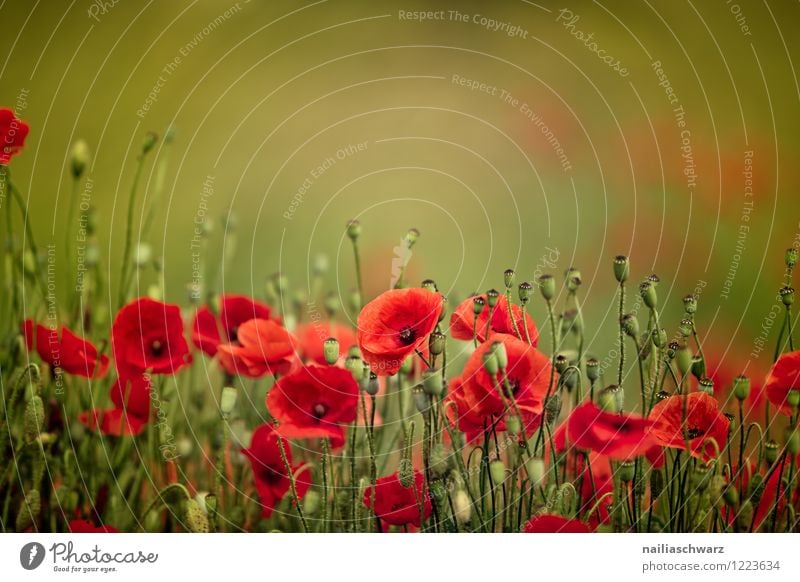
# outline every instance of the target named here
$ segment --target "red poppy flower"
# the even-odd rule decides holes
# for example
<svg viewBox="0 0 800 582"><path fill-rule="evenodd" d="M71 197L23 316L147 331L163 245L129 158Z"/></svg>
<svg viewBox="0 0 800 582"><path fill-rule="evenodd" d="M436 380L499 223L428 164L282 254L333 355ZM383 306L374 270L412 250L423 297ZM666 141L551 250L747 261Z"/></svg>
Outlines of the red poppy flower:
<svg viewBox="0 0 800 582"><path fill-rule="evenodd" d="M119 533L119 530L113 526L105 525L96 526L87 520L81 519L75 519L70 521L68 526L71 533Z"/></svg>
<svg viewBox="0 0 800 582"><path fill-rule="evenodd" d="M266 518L270 517L274 509L290 489L290 481L277 439L280 438L289 464L295 477L295 484L298 497L303 498L311 485L309 471L292 464L292 455L289 442L278 434L276 430L269 424L263 424L256 428L252 436L250 446L241 451L249 460L254 474L256 487L262 507L262 515Z"/></svg>
<svg viewBox="0 0 800 582"><path fill-rule="evenodd" d="M716 450L711 440L715 441L720 451L725 445L728 437L729 421L719 409L717 400L704 392L696 392L686 395L673 395L657 403L648 417L655 422L651 432L658 443L667 447L687 450L686 437L689 442L689 452L696 457L701 457L707 460L716 456Z"/></svg>
<svg viewBox="0 0 800 582"><path fill-rule="evenodd" d="M192 327L192 340L195 346L211 357L216 355L219 344L225 342L236 342L239 328L243 323L253 319L263 319L267 320L271 318L271 308L265 304L243 295L233 294L224 294L220 296L218 318L207 305L198 309Z"/></svg>
<svg viewBox="0 0 800 582"><path fill-rule="evenodd" d="M560 515L552 514L541 514L527 521L524 525L524 533L591 533L592 530L586 524L579 520L567 518Z"/></svg>
<svg viewBox="0 0 800 582"><path fill-rule="evenodd" d="M602 524L610 523L610 511L613 503L612 496L606 494L614 492L614 478L611 463L608 457L592 452L589 456L589 466L586 467L583 458L579 462L583 476L581 496L581 515L596 508L588 519L590 528L595 529Z"/></svg>
<svg viewBox="0 0 800 582"><path fill-rule="evenodd" d="M531 316L526 313L523 323L522 308L515 304L511 304L510 312L507 298L501 295L492 311L492 319L488 331L498 333L509 334L527 341L529 336L532 346L538 345L539 334L536 326ZM490 311L485 294L479 296L484 299L485 305L478 317L477 326L475 326L474 303L474 297L470 297L459 304L451 315L450 326L451 333L454 338L469 341L473 340L473 332L480 343L486 340L486 326ZM512 313L519 335L517 336L512 318ZM527 326L527 337L525 332Z"/></svg>
<svg viewBox="0 0 800 582"><path fill-rule="evenodd" d="M426 344L428 336L434 331L442 309L442 299L440 294L419 288L388 290L364 306L358 317L357 341L364 360L368 362L373 372L379 375L395 375L405 359Z"/></svg>
<svg viewBox="0 0 800 582"><path fill-rule="evenodd" d="M98 351L92 343L79 337L67 327L62 327L60 335L57 329L51 329L43 325L34 323L30 318L24 321L23 329L28 349L31 350L35 348L41 359L52 367L57 368L69 374L90 378L90 377L101 378L105 376L109 363L109 358L105 355L98 356Z"/></svg>
<svg viewBox="0 0 800 582"><path fill-rule="evenodd" d="M283 327L273 320L253 319L241 324L237 331L237 340L219 345L217 353L221 367L229 374L238 374L253 378L258 378L268 374L272 375L285 374L292 370L297 361L296 353L297 339Z"/></svg>
<svg viewBox="0 0 800 582"><path fill-rule="evenodd" d="M173 374L192 360L184 334L184 326L179 307L146 298L140 298L125 305L117 314L112 327L112 346L118 372L123 377L134 377L147 371L157 374Z"/></svg>
<svg viewBox="0 0 800 582"><path fill-rule="evenodd" d="M12 157L18 153L23 148L25 139L29 132L29 125L20 119L16 118L13 111L7 108L0 108L0 166L8 165Z"/></svg>
<svg viewBox="0 0 800 582"><path fill-rule="evenodd" d="M302 355L305 361L325 365L326 361L324 355L324 341L328 338L333 337L339 341L340 353L345 354L350 347L356 344L356 335L350 327L339 323L318 321L313 323L301 326L296 331L300 342Z"/></svg>
<svg viewBox="0 0 800 582"><path fill-rule="evenodd" d="M279 421L281 435L294 438L330 437L335 448L343 443L345 427L356 419L359 389L351 373L338 367L313 365L300 368L278 380L267 395L266 404L271 415Z"/></svg>
<svg viewBox="0 0 800 582"><path fill-rule="evenodd" d="M417 500L423 498L424 475L419 471L415 471L413 483L408 487L404 487L400 481L398 473L378 479L376 482L374 511L376 515L390 525L402 526L406 525L421 526L420 504ZM430 516L432 509L430 497L425 495L422 511L425 520ZM363 500L364 506L371 508L372 486L365 488Z"/></svg>
<svg viewBox="0 0 800 582"><path fill-rule="evenodd" d="M780 356L773 366L767 378L765 390L769 401L784 414L791 415L795 410L789 402L790 393L795 391L794 398L800 397L800 351L794 351Z"/></svg>
<svg viewBox="0 0 800 582"><path fill-rule="evenodd" d="M653 445L653 438L650 433L653 421L634 414L616 414L605 412L592 402L587 402L578 406L571 412L567 421L567 436L572 443L580 449L593 451L607 456L615 460L627 460L644 454Z"/></svg>
<svg viewBox="0 0 800 582"><path fill-rule="evenodd" d="M110 395L114 407L105 409L96 409L79 414L79 421L91 430L110 436L121 436L126 435L135 436L141 433L149 421L150 415L150 398L151 391L149 379L142 375L129 380L119 378L111 388Z"/></svg>
<svg viewBox="0 0 800 582"><path fill-rule="evenodd" d="M485 371L483 358L494 342L501 342L505 347L508 359L506 374L514 399L521 413L538 414L542 412L543 404L549 385L551 366L550 359L526 342L506 334L493 334L470 355L462 374L464 399L476 416L482 417L502 414L504 410L503 396L497 391L497 385L504 387L504 378L500 371L494 379Z"/></svg>

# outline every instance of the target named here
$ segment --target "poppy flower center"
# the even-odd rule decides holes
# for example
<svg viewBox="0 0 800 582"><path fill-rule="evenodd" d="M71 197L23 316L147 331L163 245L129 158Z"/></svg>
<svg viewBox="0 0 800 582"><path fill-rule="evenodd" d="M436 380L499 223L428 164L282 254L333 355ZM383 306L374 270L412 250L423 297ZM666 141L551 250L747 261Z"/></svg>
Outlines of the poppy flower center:
<svg viewBox="0 0 800 582"><path fill-rule="evenodd" d="M691 440L700 437L705 432L700 429L695 427L693 427L688 429L687 433L687 437Z"/></svg>
<svg viewBox="0 0 800 582"><path fill-rule="evenodd" d="M161 356L163 352L164 347L163 343L159 340L155 340L151 343L150 348L151 354L156 357Z"/></svg>
<svg viewBox="0 0 800 582"><path fill-rule="evenodd" d="M416 337L416 331L409 326L405 326L400 330L398 335L400 342L404 345L411 345L414 341Z"/></svg>
<svg viewBox="0 0 800 582"><path fill-rule="evenodd" d="M231 342L237 342L238 338L238 326L235 326L229 329L229 338Z"/></svg>
<svg viewBox="0 0 800 582"><path fill-rule="evenodd" d="M317 403L312 410L313 416L318 420L322 418L326 413L328 409L326 405L322 403Z"/></svg>

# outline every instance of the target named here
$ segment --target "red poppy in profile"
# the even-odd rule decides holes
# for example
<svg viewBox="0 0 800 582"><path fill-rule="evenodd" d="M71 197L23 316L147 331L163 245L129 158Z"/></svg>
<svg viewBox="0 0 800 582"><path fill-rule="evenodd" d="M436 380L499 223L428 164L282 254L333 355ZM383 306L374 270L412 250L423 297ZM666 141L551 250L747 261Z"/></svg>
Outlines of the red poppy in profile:
<svg viewBox="0 0 800 582"><path fill-rule="evenodd" d="M650 431L653 421L634 414L618 414L605 412L592 402L587 402L575 408L570 414L567 420L567 438L580 449L592 451L605 455L614 460L625 460L644 455L654 443Z"/></svg>
<svg viewBox="0 0 800 582"><path fill-rule="evenodd" d="M359 389L351 373L344 369L332 366L320 366L312 365L300 368L278 380L267 395L266 404L270 413L279 423L279 430L282 435L292 438L304 438L329 437L334 448L343 444L346 425L354 421L356 417L358 403Z"/></svg>
<svg viewBox="0 0 800 582"><path fill-rule="evenodd" d="M579 520L567 518L563 516L554 514L541 514L527 521L524 525L524 533L591 533L592 531L588 525Z"/></svg>
<svg viewBox="0 0 800 582"><path fill-rule="evenodd" d="M651 411L649 417L655 423L652 429L652 435L661 446L687 450L686 439L689 445L688 451L694 456L707 460L715 457L718 451L724 447L728 438L729 421L719 409L717 400L704 392L696 392L686 395L673 395L658 402ZM717 444L715 448L711 440Z"/></svg>
<svg viewBox="0 0 800 582"><path fill-rule="evenodd" d="M41 359L51 366L69 374L90 378L101 378L105 376L109 363L109 358L105 355L99 355L96 347L90 342L81 338L66 327L62 327L59 335L59 330L49 328L43 325L34 323L30 318L24 321L23 329L28 349L31 350L35 348Z"/></svg>
<svg viewBox="0 0 800 582"><path fill-rule="evenodd" d="M112 327L112 346L117 369L120 375L126 378L140 375L147 371L157 374L173 374L192 360L184 334L184 326L179 306L167 304L148 298L139 298L125 305L117 314Z"/></svg>
<svg viewBox="0 0 800 582"><path fill-rule="evenodd" d="M539 334L532 317L526 313L523 321L522 308L512 302L510 312L508 300L505 296L500 295L496 304L492 310L492 319L488 331L512 335L527 342L529 337L533 347L538 344ZM450 329L453 337L461 340L472 341L474 332L479 342L486 341L486 327L490 311L485 294L480 296L484 301L484 306L475 325L474 302L474 296L461 302L452 313L450 320ZM514 321L517 325L515 330Z"/></svg>
<svg viewBox="0 0 800 582"><path fill-rule="evenodd" d="M542 412L543 404L549 385L551 369L550 359L526 342L506 334L493 334L470 355L462 374L464 399L476 416L482 417L502 414L505 409L503 395L497 390L497 386L504 387L504 377L500 370L494 380L484 369L484 354L491 349L495 342L500 342L505 346L508 362L505 373L514 399L521 413L538 414Z"/></svg>
<svg viewBox="0 0 800 582"><path fill-rule="evenodd" d="M356 336L350 326L330 321L320 321L300 326L296 331L300 343L302 355L305 361L322 365L326 364L324 353L324 341L328 338L334 338L338 340L341 354L346 354L348 349L356 344Z"/></svg>
<svg viewBox="0 0 800 582"><path fill-rule="evenodd" d="M793 414L797 409L796 404L793 408L790 399L800 399L800 350L788 353L782 354L775 363L770 371L766 381L765 391L769 401L783 413L787 415Z"/></svg>
<svg viewBox="0 0 800 582"><path fill-rule="evenodd" d="M388 524L398 526L412 525L417 527L421 526L421 509L425 520L430 516L432 509L430 495L424 495L424 503L418 503L423 497L424 478L420 471L415 471L413 483L408 487L404 487L399 478L399 472L376 480L374 511L376 515ZM363 499L364 506L371 508L372 486L365 488Z"/></svg>
<svg viewBox="0 0 800 582"><path fill-rule="evenodd" d="M270 517L274 509L290 489L290 481L281 452L278 439L280 438L288 463L292 468L292 472L295 477L295 484L298 497L303 498L311 485L309 470L292 464L292 454L289 442L284 438L269 424L263 424L256 428L252 436L250 446L241 451L249 460L254 474L256 487L262 507L262 516L266 518Z"/></svg>
<svg viewBox="0 0 800 582"><path fill-rule="evenodd" d="M386 291L365 306L358 316L357 342L362 353L363 358L377 375L391 375L396 374L404 360L416 350L420 350L425 346L429 335L434 331L442 309L442 298L440 294L419 288L408 288Z"/></svg>
<svg viewBox="0 0 800 582"><path fill-rule="evenodd" d="M141 433L149 421L150 415L151 390L149 378L145 376L138 376L131 379L118 378L110 391L110 397L114 407L105 409L96 409L79 414L79 421L91 430L110 436L135 436Z"/></svg>
<svg viewBox="0 0 800 582"><path fill-rule="evenodd" d="M15 116L13 111L8 108L0 108L0 166L4 166L8 165L12 157L18 153L23 148L25 139L29 132L29 125L25 122Z"/></svg>
<svg viewBox="0 0 800 582"><path fill-rule="evenodd" d="M220 364L227 373L232 375L237 374L253 378L258 378L268 374L273 375L286 374L295 366L297 359L296 355L297 341L292 334L274 320L252 319L239 326L237 332L237 340L219 345L217 352Z"/></svg>
<svg viewBox="0 0 800 582"><path fill-rule="evenodd" d="M192 327L192 340L195 346L211 357L216 355L219 344L226 342L236 342L238 335L238 328L244 323L253 319L271 319L271 308L263 303L246 296L237 294L222 294L219 299L219 312L217 317L209 306L204 306L197 310Z"/></svg>
<svg viewBox="0 0 800 582"><path fill-rule="evenodd" d="M119 533L118 529L109 525L104 525L96 526L87 520L81 519L75 519L70 521L68 526L71 533Z"/></svg>

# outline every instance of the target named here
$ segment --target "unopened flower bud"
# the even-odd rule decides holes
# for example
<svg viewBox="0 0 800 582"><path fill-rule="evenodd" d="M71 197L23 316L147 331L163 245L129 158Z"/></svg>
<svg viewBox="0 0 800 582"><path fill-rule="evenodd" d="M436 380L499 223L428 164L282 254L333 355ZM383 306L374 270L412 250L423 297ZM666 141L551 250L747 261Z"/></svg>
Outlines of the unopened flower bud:
<svg viewBox="0 0 800 582"><path fill-rule="evenodd" d="M483 296L475 296L473 299L473 312L475 316L479 316L483 311L486 304L486 301Z"/></svg>
<svg viewBox="0 0 800 582"><path fill-rule="evenodd" d="M624 404L624 393L620 386L616 385L609 385L600 392L598 400L598 404L604 411L616 413L621 412Z"/></svg>
<svg viewBox="0 0 800 582"><path fill-rule="evenodd" d="M153 132L148 132L145 137L142 147L142 153L145 154L152 150L156 144L158 140L158 135Z"/></svg>
<svg viewBox="0 0 800 582"><path fill-rule="evenodd" d="M692 491L703 492L709 485L710 477L713 475L712 466L704 463L697 463L690 474Z"/></svg>
<svg viewBox="0 0 800 582"><path fill-rule="evenodd" d="M699 380L706 377L706 370L705 361L702 355L698 354L693 357L692 361L691 370L693 375Z"/></svg>
<svg viewBox="0 0 800 582"><path fill-rule="evenodd" d="M629 275L629 260L627 256L619 255L615 257L613 266L614 270L614 274L616 279L618 283L624 283L627 279Z"/></svg>
<svg viewBox="0 0 800 582"><path fill-rule="evenodd" d="M16 517L15 528L17 532L23 532L33 525L38 518L41 511L41 499L40 492L36 489L32 489L26 493L21 503Z"/></svg>
<svg viewBox="0 0 800 582"><path fill-rule="evenodd" d="M688 337L692 334L693 330L693 323L692 319L688 318L684 318L679 325L679 331L684 338Z"/></svg>
<svg viewBox="0 0 800 582"><path fill-rule="evenodd" d="M400 374L408 375L412 371L413 367L413 357L408 357L401 363L400 370Z"/></svg>
<svg viewBox="0 0 800 582"><path fill-rule="evenodd" d="M24 435L26 442L31 443L35 441L41 433L44 427L44 406L42 398L38 394L34 394L28 401L25 408L23 421L24 431Z"/></svg>
<svg viewBox="0 0 800 582"><path fill-rule="evenodd" d="M415 405L417 409L420 413L424 415L429 410L430 406L430 399L428 395L424 390L422 385L416 385L412 390L412 394Z"/></svg>
<svg viewBox="0 0 800 582"><path fill-rule="evenodd" d="M562 403L561 395L558 392L550 396L551 397L545 401L545 419L547 423L551 425L555 423L561 411Z"/></svg>
<svg viewBox="0 0 800 582"><path fill-rule="evenodd" d="M600 376L601 372L598 361L595 357L591 357L586 360L586 375L590 382L594 382L598 380Z"/></svg>
<svg viewBox="0 0 800 582"><path fill-rule="evenodd" d="M696 295L692 294L687 294L689 295L684 296L683 300L685 312L688 314L692 314L696 313L697 307L697 299Z"/></svg>
<svg viewBox="0 0 800 582"><path fill-rule="evenodd" d="M500 370L505 370L508 365L508 355L506 347L503 342L497 341L492 344L491 350L494 354L497 361L498 366Z"/></svg>
<svg viewBox="0 0 800 582"><path fill-rule="evenodd" d="M740 498L738 490L733 486L729 486L724 489L723 494L723 498L727 506L732 507L732 508L737 506L739 502Z"/></svg>
<svg viewBox="0 0 800 582"><path fill-rule="evenodd" d="M796 388L790 389L786 395L786 403L792 408L797 408L800 404L800 389Z"/></svg>
<svg viewBox="0 0 800 582"><path fill-rule="evenodd" d="M748 398L750 391L751 386L750 379L746 376L742 374L734 378L733 383L733 391L734 395L739 401L743 401Z"/></svg>
<svg viewBox="0 0 800 582"><path fill-rule="evenodd" d="M492 310L496 305L498 301L499 297L499 292L495 289L489 289L486 294L487 299L487 303Z"/></svg>
<svg viewBox="0 0 800 582"><path fill-rule="evenodd" d="M220 410L223 416L227 416L231 414L235 406L237 398L237 391L234 387L226 386L222 390L220 400Z"/></svg>
<svg viewBox="0 0 800 582"><path fill-rule="evenodd" d="M646 306L651 309L655 309L658 304L658 300L655 286L650 280L644 280L639 287L640 294Z"/></svg>
<svg viewBox="0 0 800 582"><path fill-rule="evenodd" d="M75 179L79 178L82 176L91 160L91 155L87 141L80 139L73 144L71 152L71 164L72 174Z"/></svg>
<svg viewBox="0 0 800 582"><path fill-rule="evenodd" d="M209 533L209 526L208 517L196 499L187 499L184 503L184 520L189 531L193 533Z"/></svg>
<svg viewBox="0 0 800 582"><path fill-rule="evenodd" d="M359 382L364 376L364 372L363 361L359 356L351 355L346 358L345 363L345 368L350 371L356 381Z"/></svg>
<svg viewBox="0 0 800 582"><path fill-rule="evenodd" d="M655 393L655 403L662 401L671 396L671 393L665 390L661 390Z"/></svg>
<svg viewBox="0 0 800 582"><path fill-rule="evenodd" d="M321 496L318 491L313 489L309 489L303 498L302 505L303 503L303 509L306 515L314 515L319 507L320 506Z"/></svg>
<svg viewBox="0 0 800 582"><path fill-rule="evenodd" d="M623 316L621 320L621 323L624 333L630 337L635 339L638 338L640 329L638 321L635 315L629 313Z"/></svg>
<svg viewBox="0 0 800 582"><path fill-rule="evenodd" d="M709 395L713 396L714 392L714 384L712 379L706 377L699 380L698 389L700 392L704 392Z"/></svg>
<svg viewBox="0 0 800 582"><path fill-rule="evenodd" d="M433 477L439 479L443 478L447 473L449 469L451 454L443 443L437 443L431 448L429 460L429 469Z"/></svg>
<svg viewBox="0 0 800 582"><path fill-rule="evenodd" d="M797 249L793 248L788 248L785 253L785 263L787 267L791 269L797 264L798 258L798 253Z"/></svg>
<svg viewBox="0 0 800 582"><path fill-rule="evenodd" d="M790 455L795 456L800 452L800 433L796 427L790 427L792 426L786 428L784 436L786 449Z"/></svg>
<svg viewBox="0 0 800 582"><path fill-rule="evenodd" d="M543 297L547 301L551 301L555 296L556 289L555 280L553 276L549 274L544 274L539 277L539 283L540 291Z"/></svg>
<svg viewBox="0 0 800 582"><path fill-rule="evenodd" d="M568 291L572 293L576 292L579 288L582 282L582 278L577 270L573 272L568 274L566 281Z"/></svg>
<svg viewBox="0 0 800 582"><path fill-rule="evenodd" d="M771 439L767 440L764 446L764 453L765 459L768 464L773 464L777 460L780 447L778 443L775 440Z"/></svg>
<svg viewBox="0 0 800 582"><path fill-rule="evenodd" d="M433 279L426 279L421 282L421 288L431 292L438 292L437 285Z"/></svg>
<svg viewBox="0 0 800 582"><path fill-rule="evenodd" d="M505 287L509 290L513 288L515 281L515 271L509 268L504 271L504 283Z"/></svg>
<svg viewBox="0 0 800 582"><path fill-rule="evenodd" d="M780 296L782 301L785 306L789 306L793 304L794 298L794 288L787 286L780 289Z"/></svg>
<svg viewBox="0 0 800 582"><path fill-rule="evenodd" d="M456 520L460 524L468 524L471 518L472 505L468 494L463 489L459 489L454 493L452 501L453 501L453 508Z"/></svg>
<svg viewBox="0 0 800 582"><path fill-rule="evenodd" d="M678 368L682 375L688 374L691 369L693 360L693 355L691 351L687 346L683 346L676 354L676 361Z"/></svg>
<svg viewBox="0 0 800 582"><path fill-rule="evenodd" d="M373 396L377 395L379 388L379 383L377 375L373 372L365 370L364 374L361 381L361 387L368 395Z"/></svg>
<svg viewBox="0 0 800 582"><path fill-rule="evenodd" d="M348 236L351 240L355 242L359 237L361 233L361 225L359 221L355 219L351 219L347 224L346 231Z"/></svg>
<svg viewBox="0 0 800 582"><path fill-rule="evenodd" d="M499 370L497 359L494 353L490 350L483 354L483 366L485 370L491 377L495 377Z"/></svg>
<svg viewBox="0 0 800 582"><path fill-rule="evenodd" d="M667 344L668 337L665 328L657 328L659 329L654 329L651 337L654 345L658 348L664 348Z"/></svg>
<svg viewBox="0 0 800 582"><path fill-rule="evenodd" d="M323 345L324 359L328 365L334 365L338 361L340 354L340 347L338 339L334 337L329 337L323 341Z"/></svg>
<svg viewBox="0 0 800 582"><path fill-rule="evenodd" d="M422 380L425 393L433 397L437 397L441 396L444 390L444 385L441 370L427 369L423 371L423 376Z"/></svg>
<svg viewBox="0 0 800 582"><path fill-rule="evenodd" d="M521 422L520 418L516 415L508 415L505 420L506 428L507 432L512 435L518 435L521 431Z"/></svg>
<svg viewBox="0 0 800 582"><path fill-rule="evenodd" d="M750 500L746 500L739 508L739 509L735 516L737 529L742 532L750 530L754 512L753 505Z"/></svg>
<svg viewBox="0 0 800 582"><path fill-rule="evenodd" d="M556 356L554 362L556 371L560 374L563 374L568 367L569 366L569 362L565 354L559 352Z"/></svg>
<svg viewBox="0 0 800 582"><path fill-rule="evenodd" d="M489 471L492 481L496 485L500 485L504 482L505 478L505 466L502 460L497 459L490 462L489 467Z"/></svg>
<svg viewBox="0 0 800 582"><path fill-rule="evenodd" d="M618 465L619 476L620 480L624 482L630 482L634 479L635 467L635 463L632 461L623 461Z"/></svg>
<svg viewBox="0 0 800 582"><path fill-rule="evenodd" d="M545 476L545 464L543 459L538 457L532 457L526 462L525 466L526 472L531 483L535 486L541 485Z"/></svg>
<svg viewBox="0 0 800 582"><path fill-rule="evenodd" d="M446 346L446 336L439 332L435 332L430 336L429 345L429 350L432 355L437 356L443 353Z"/></svg>
<svg viewBox="0 0 800 582"><path fill-rule="evenodd" d="M532 292L532 285L528 282L521 282L518 287L518 296L520 301L523 305L527 304L530 299Z"/></svg>
<svg viewBox="0 0 800 582"><path fill-rule="evenodd" d="M412 461L407 458L402 458L399 463L398 472L399 480L402 486L407 488L411 486L414 480L414 471Z"/></svg>
<svg viewBox="0 0 800 582"><path fill-rule="evenodd" d="M672 361L675 357L677 353L681 346L679 342L673 340L667 344L667 348L666 355L669 361Z"/></svg>
<svg viewBox="0 0 800 582"><path fill-rule="evenodd" d="M355 313L360 312L362 305L362 298L358 289L352 288L348 294L348 303L351 311Z"/></svg>
<svg viewBox="0 0 800 582"><path fill-rule="evenodd" d="M417 241L420 235L420 231L416 228L412 228L407 231L404 238L408 248L410 249Z"/></svg>

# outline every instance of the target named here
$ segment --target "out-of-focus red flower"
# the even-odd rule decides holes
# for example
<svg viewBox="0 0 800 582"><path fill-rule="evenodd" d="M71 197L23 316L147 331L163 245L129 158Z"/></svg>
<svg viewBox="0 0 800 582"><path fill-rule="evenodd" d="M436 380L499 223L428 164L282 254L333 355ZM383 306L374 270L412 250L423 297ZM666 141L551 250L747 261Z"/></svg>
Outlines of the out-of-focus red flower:
<svg viewBox="0 0 800 582"><path fill-rule="evenodd" d="M219 313L217 317L208 306L202 306L197 312L192 327L192 340L195 346L211 357L216 355L219 344L225 342L236 342L238 334L238 328L244 323L253 319L271 319L271 310L269 306L244 295L234 294L222 294L219 299Z"/></svg>
<svg viewBox="0 0 800 582"><path fill-rule="evenodd" d="M644 454L653 445L653 438L649 432L654 422L635 414L614 414L603 411L591 401L578 406L571 412L567 421L567 437L578 448L592 451L605 455L615 460L627 460Z"/></svg>
<svg viewBox="0 0 800 582"><path fill-rule="evenodd" d="M376 375L393 375L398 371L403 361L410 355L425 346L429 335L434 331L442 309L442 298L440 294L419 288L409 288L386 291L365 306L358 316L357 331L357 341L363 357Z"/></svg>
<svg viewBox="0 0 800 582"><path fill-rule="evenodd" d="M581 515L595 508L594 512L588 517L589 526L595 530L600 524L606 524L610 522L610 511L613 501L611 496L606 494L614 492L614 481L611 463L608 457L592 452L589 456L589 467L581 457L580 465L583 476L581 495ZM599 500L599 505L595 506Z"/></svg>
<svg viewBox="0 0 800 582"><path fill-rule="evenodd" d="M481 417L503 414L504 410L503 394L497 391L497 385L505 391L504 378L501 370L494 379L484 369L484 354L491 349L494 342L500 342L505 346L508 362L505 373L514 398L521 413L540 414L542 410L550 379L551 367L550 359L526 342L506 334L491 334L488 341L482 344L470 355L462 374L462 388L465 401L476 416Z"/></svg>
<svg viewBox="0 0 800 582"><path fill-rule="evenodd" d="M122 307L117 314L112 327L112 345L115 361L119 375L124 378L130 378L148 372L156 374L173 374L192 360L184 333L184 327L180 309L177 305L166 304L149 298L139 298Z"/></svg>
<svg viewBox="0 0 800 582"><path fill-rule="evenodd" d="M71 533L119 533L118 529L109 525L103 525L97 526L87 520L81 519L75 519L70 521L68 526Z"/></svg>
<svg viewBox="0 0 800 582"><path fill-rule="evenodd" d="M791 415L795 410L789 402L790 393L794 392L793 398L800 398L800 351L794 351L780 356L771 369L766 381L765 391L770 402L784 414Z"/></svg>
<svg viewBox="0 0 800 582"><path fill-rule="evenodd" d="M326 361L324 355L324 341L328 338L335 338L339 341L340 353L345 354L350 347L356 344L356 335L349 326L331 321L318 321L298 327L296 331L301 347L302 355L305 361L325 365Z"/></svg>
<svg viewBox="0 0 800 582"><path fill-rule="evenodd" d="M527 521L524 525L523 533L591 533L592 530L586 524L581 521L554 514L541 514Z"/></svg>
<svg viewBox="0 0 800 582"><path fill-rule="evenodd" d="M430 515L432 508L430 499L428 495L424 495L424 503L420 504L417 499L423 499L423 491L424 479L421 472L415 470L414 481L409 487L404 487L400 481L398 473L376 480L375 499L375 514L389 525L401 526L406 525L421 526L420 506L426 520ZM364 493L363 502L366 507L371 507L372 486L369 486Z"/></svg>
<svg viewBox="0 0 800 582"><path fill-rule="evenodd" d="M512 321L512 314L516 324L516 328L522 340L527 341L529 336L532 345L537 346L539 338L539 334L532 317L526 313L524 320L522 310L517 304L511 304L510 312L507 298L501 295L492 311L492 318L489 331L517 336ZM451 335L458 340L472 341L474 331L479 342L485 341L490 308L486 302L486 295L480 295L486 304L478 317L477 325L475 329L474 296L461 302L452 313L450 320ZM527 326L527 337L525 331L525 326Z"/></svg>
<svg viewBox="0 0 800 582"><path fill-rule="evenodd" d="M282 435L293 438L329 437L334 448L343 444L346 425L354 421L356 417L359 393L359 389L352 375L349 371L337 367L312 365L300 368L278 380L267 395L266 404L270 413L279 423L279 429Z"/></svg>
<svg viewBox="0 0 800 582"><path fill-rule="evenodd" d="M99 355L95 346L90 342L81 338L65 326L61 328L61 333L56 329L52 329L28 319L24 322L23 328L28 350L35 349L42 360L51 366L69 374L90 378L101 378L105 376L109 363L109 358L105 355Z"/></svg>
<svg viewBox="0 0 800 582"><path fill-rule="evenodd" d="M29 132L29 125L25 122L15 116L13 111L8 108L0 108L0 166L4 166L8 165L12 157L18 153L23 148L25 139Z"/></svg>
<svg viewBox="0 0 800 582"><path fill-rule="evenodd" d="M645 456L653 469L659 469L663 468L666 461L665 448L657 444L654 444L645 451Z"/></svg>
<svg viewBox="0 0 800 582"><path fill-rule="evenodd" d="M241 451L250 462L254 474L256 487L262 507L262 515L266 518L270 517L275 507L283 498L290 489L290 480L280 451L279 438L281 439L286 457L294 475L297 494L300 499L305 495L311 485L309 469L300 470L300 466L292 465L292 455L289 442L284 438L269 424L263 424L256 428L252 436L250 446Z"/></svg>
<svg viewBox="0 0 800 582"><path fill-rule="evenodd" d="M110 398L115 406L105 409L98 409L82 412L79 416L79 421L91 430L110 436L136 435L140 434L149 421L150 415L151 390L149 378L145 376L138 376L130 379L118 378L110 391Z"/></svg>
<svg viewBox="0 0 800 582"><path fill-rule="evenodd" d="M238 374L253 378L257 378L268 374L275 375L288 373L297 363L296 351L298 342L291 333L273 320L253 319L240 325L237 332L237 340L227 343L219 344L217 352L220 364L228 374Z"/></svg>
<svg viewBox="0 0 800 582"><path fill-rule="evenodd" d="M730 422L719 409L717 400L704 392L695 392L687 395L673 395L657 403L651 411L649 418L655 422L651 432L661 446L687 450L688 439L688 451L694 456L708 460L714 457L726 444ZM716 441L717 449L713 444L710 440Z"/></svg>

